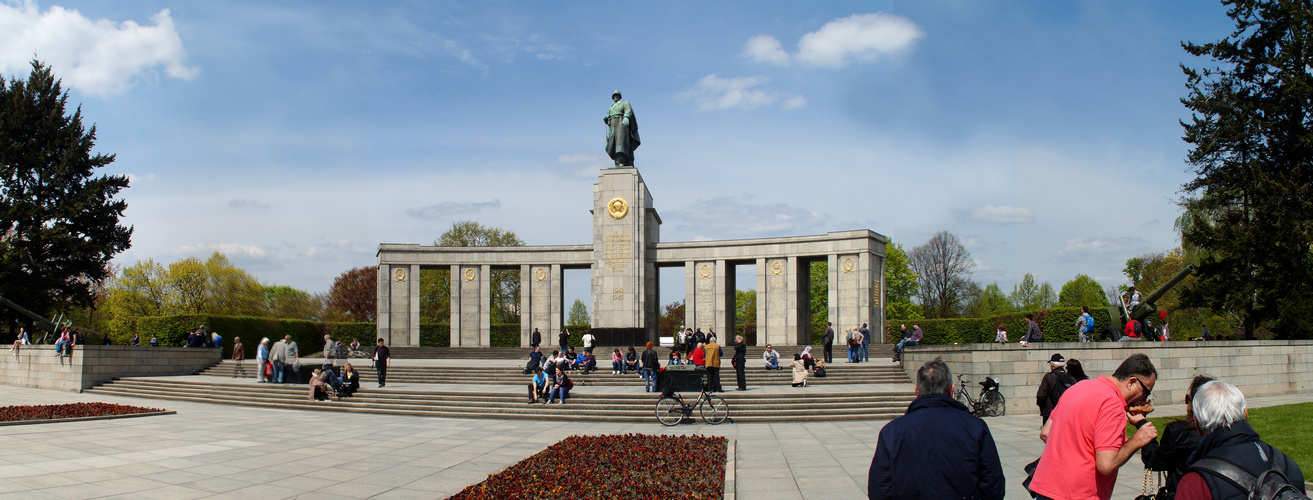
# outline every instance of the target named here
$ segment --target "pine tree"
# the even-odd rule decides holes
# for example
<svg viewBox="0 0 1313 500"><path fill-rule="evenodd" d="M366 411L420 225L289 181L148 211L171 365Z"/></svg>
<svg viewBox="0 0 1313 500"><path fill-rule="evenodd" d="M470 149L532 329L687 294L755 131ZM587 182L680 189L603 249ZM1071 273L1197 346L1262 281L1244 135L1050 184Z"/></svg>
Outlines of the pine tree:
<svg viewBox="0 0 1313 500"><path fill-rule="evenodd" d="M92 154L97 128L83 129L80 105L71 116L66 114L68 95L48 67L35 60L26 82L13 77L7 83L0 76L0 294L35 312L45 314L74 307L91 305L95 296L93 289L110 277L109 262L117 254L130 247L132 228L118 225L127 203L115 196L130 184L126 176L96 175L96 170L114 162L114 155ZM17 317L10 311L2 311L4 316Z"/></svg>

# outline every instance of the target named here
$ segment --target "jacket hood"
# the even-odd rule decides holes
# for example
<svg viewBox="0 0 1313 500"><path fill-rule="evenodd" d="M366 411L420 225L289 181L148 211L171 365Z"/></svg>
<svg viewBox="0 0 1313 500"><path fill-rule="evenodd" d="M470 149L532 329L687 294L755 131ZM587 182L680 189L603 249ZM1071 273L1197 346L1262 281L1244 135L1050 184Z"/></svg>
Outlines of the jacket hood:
<svg viewBox="0 0 1313 500"><path fill-rule="evenodd" d="M953 408L963 411L967 411L966 406L947 395L925 395L917 398L910 404L906 413L909 414L917 410L928 408L938 408L940 407Z"/></svg>
<svg viewBox="0 0 1313 500"><path fill-rule="evenodd" d="M1230 424L1229 428L1220 428L1203 437L1191 458L1191 463L1195 459L1205 457L1213 450L1220 447L1234 444L1260 440L1259 436L1247 421L1241 421Z"/></svg>

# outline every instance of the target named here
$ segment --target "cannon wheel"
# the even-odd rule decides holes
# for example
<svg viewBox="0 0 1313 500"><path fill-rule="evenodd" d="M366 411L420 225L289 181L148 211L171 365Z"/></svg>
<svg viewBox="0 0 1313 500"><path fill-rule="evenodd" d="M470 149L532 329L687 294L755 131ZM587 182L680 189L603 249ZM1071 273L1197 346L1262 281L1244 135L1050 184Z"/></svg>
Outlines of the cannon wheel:
<svg viewBox="0 0 1313 500"><path fill-rule="evenodd" d="M1107 340L1111 342L1115 342L1119 340L1122 335L1122 331L1118 329L1111 326L1107 326L1104 331L1104 335Z"/></svg>

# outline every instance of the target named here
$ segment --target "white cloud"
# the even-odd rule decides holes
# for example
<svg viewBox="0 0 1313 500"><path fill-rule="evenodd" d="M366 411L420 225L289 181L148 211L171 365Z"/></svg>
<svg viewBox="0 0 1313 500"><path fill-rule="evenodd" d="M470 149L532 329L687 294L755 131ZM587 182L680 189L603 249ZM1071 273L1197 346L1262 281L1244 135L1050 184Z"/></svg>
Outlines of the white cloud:
<svg viewBox="0 0 1313 500"><path fill-rule="evenodd" d="M129 181L130 186L138 184L144 182L151 182L156 181L157 177L154 173L150 173L143 176L140 176L133 173L127 173L126 175Z"/></svg>
<svg viewBox="0 0 1313 500"><path fill-rule="evenodd" d="M772 105L783 100L783 109L793 109L805 104L805 99L801 96L792 96L773 90L758 87L770 81L768 76L756 76L737 78L723 78L712 74L699 79L693 88L676 94L675 99L683 101L691 101L697 104L699 111L715 111L731 109L749 110Z"/></svg>
<svg viewBox="0 0 1313 500"><path fill-rule="evenodd" d="M1013 224L1032 223L1037 222L1032 212L1028 209L1008 205L1002 206L985 205L978 209L969 213L959 212L960 218L971 222L995 224Z"/></svg>
<svg viewBox="0 0 1313 500"><path fill-rule="evenodd" d="M227 204L228 207L236 209L267 210L270 206L269 204L253 200L241 198L236 198L231 200Z"/></svg>
<svg viewBox="0 0 1313 500"><path fill-rule="evenodd" d="M1111 255L1130 255L1135 253L1135 249L1145 247L1145 241L1138 237L1118 237L1116 238L1102 238L1072 239L1065 241L1062 248L1058 253L1059 258L1072 259Z"/></svg>
<svg viewBox="0 0 1313 500"><path fill-rule="evenodd" d="M222 243L218 244L204 243L189 243L171 248L171 252L175 254L181 254L202 255L211 253L215 251L221 252L227 256L241 256L260 259L265 257L269 254L265 249L259 246L236 243Z"/></svg>
<svg viewBox="0 0 1313 500"><path fill-rule="evenodd" d="M446 220L459 215L474 214L485 210L501 208L500 200L495 199L487 202L473 202L467 203L445 202L425 207L414 208L405 210L407 214L417 218L429 220Z"/></svg>
<svg viewBox="0 0 1313 500"><path fill-rule="evenodd" d="M798 42L798 53L789 55L774 36L766 35L755 35L746 42L744 54L750 61L779 65L786 65L797 62L805 65L836 68L846 66L852 62L871 62L885 56L897 55L910 49L925 34L917 24L904 17L877 12L868 14L858 14L830 21L816 31L803 35Z"/></svg>
<svg viewBox="0 0 1313 500"><path fill-rule="evenodd" d="M710 199L700 199L693 202L691 208L673 211L664 218L668 221L679 221L674 224L679 231L692 235L693 241L703 241L709 239L732 239L823 234L829 225L829 218L824 214L780 203L768 204L754 204L751 196L739 197L723 196Z"/></svg>
<svg viewBox="0 0 1313 500"><path fill-rule="evenodd" d="M130 19L117 24L107 19L92 20L81 15L78 11L54 6L42 14L31 0L18 4L0 4L0 74L21 75L29 72L29 63L34 56L50 66L66 85L90 94L103 95L122 92L140 78L152 76L157 67L162 67L168 77L190 80L198 74L198 68L186 64L186 54L168 8L151 16L152 25L140 25Z"/></svg>
<svg viewBox="0 0 1313 500"><path fill-rule="evenodd" d="M790 62L790 57L788 53L784 51L779 41L775 37L768 35L757 35L749 39L745 45L744 56L755 62L759 62L780 65L788 65Z"/></svg>
<svg viewBox="0 0 1313 500"><path fill-rule="evenodd" d="M568 177L591 178L597 175L598 170L608 168L613 166L614 162L607 157L599 154L581 153L574 153L572 154L563 154L557 157L557 163L566 166L568 170L563 172Z"/></svg>

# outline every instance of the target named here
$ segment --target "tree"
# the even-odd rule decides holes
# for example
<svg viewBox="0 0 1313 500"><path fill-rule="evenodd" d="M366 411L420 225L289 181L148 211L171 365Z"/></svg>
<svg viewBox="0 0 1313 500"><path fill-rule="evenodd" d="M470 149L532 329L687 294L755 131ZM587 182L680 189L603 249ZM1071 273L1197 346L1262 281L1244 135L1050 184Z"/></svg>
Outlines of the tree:
<svg viewBox="0 0 1313 500"><path fill-rule="evenodd" d="M127 203L115 196L130 184L126 176L95 175L96 170L114 162L114 155L92 154L96 133L94 124L88 132L83 129L80 105L71 116L65 114L68 96L49 68L36 60L26 81L11 78L7 84L0 75L0 295L23 304L27 309L47 315L52 311L93 305L96 288L111 276L111 258L130 247L132 228L118 225ZM0 317L17 318L16 313L4 307Z"/></svg>
<svg viewBox="0 0 1313 500"><path fill-rule="evenodd" d="M524 246L524 243L514 232L483 225L475 221L457 221L435 241L435 246L478 247ZM520 271L516 269L493 269L490 276L491 288L491 317L493 323L515 323L519 321L520 313ZM445 294L449 302L450 289L440 288L434 291L439 295Z"/></svg>
<svg viewBox="0 0 1313 500"><path fill-rule="evenodd" d="M1187 161L1196 176L1181 187L1185 195L1181 203L1187 219L1180 224L1184 246L1198 250L1197 280L1183 289L1186 303L1224 311L1239 318L1246 338L1254 338L1255 331L1270 319L1273 333L1280 338L1309 336L1313 322L1313 292L1306 286L1313 278L1313 140L1313 72L1313 10L1308 3L1249 0L1223 0L1236 27L1228 38L1205 44L1183 43L1183 48L1193 56L1207 56L1215 66L1200 69L1183 66L1188 94L1181 102L1193 112L1190 120L1181 122L1189 149Z"/></svg>
<svg viewBox="0 0 1313 500"><path fill-rule="evenodd" d="M265 307L270 317L316 321L324 319L324 297L319 295L313 295L305 291L288 286L264 286L266 304Z"/></svg>
<svg viewBox="0 0 1313 500"><path fill-rule="evenodd" d="M420 306L421 324L450 323L450 268L420 268Z"/></svg>
<svg viewBox="0 0 1313 500"><path fill-rule="evenodd" d="M981 290L976 301L968 311L969 316L973 317L988 318L1012 312L1012 304L1008 297L1001 291L1001 287L996 282L988 285Z"/></svg>
<svg viewBox="0 0 1313 500"><path fill-rule="evenodd" d="M348 321L361 322L373 322L377 320L378 267L374 266L363 266L348 270L336 277L330 288L326 302L326 307L330 314L336 314Z"/></svg>
<svg viewBox="0 0 1313 500"><path fill-rule="evenodd" d="M920 297L929 316L943 318L952 317L961 304L964 293L969 286L974 262L958 237L946 231L939 231L926 244L913 248L911 255L911 267L920 276Z"/></svg>
<svg viewBox="0 0 1313 500"><path fill-rule="evenodd" d="M822 260L809 263L809 294L810 324L814 330L819 327L823 332L824 327L828 322L828 301L829 297L828 282L828 262Z"/></svg>
<svg viewBox="0 0 1313 500"><path fill-rule="evenodd" d="M757 293L755 289L748 290L735 290L735 323L738 327L757 323Z"/></svg>
<svg viewBox="0 0 1313 500"><path fill-rule="evenodd" d="M669 337L673 336L678 328L683 325L685 314L685 302L681 300L666 305L663 309L663 313L659 315L659 335Z"/></svg>
<svg viewBox="0 0 1313 500"><path fill-rule="evenodd" d="M573 326L578 325L591 325L591 320L586 306L582 300L576 299L573 303L568 313L567 325Z"/></svg>
<svg viewBox="0 0 1313 500"><path fill-rule="evenodd" d="M1021 311L1033 311L1039 309L1039 288L1036 284L1032 274L1027 273L1020 282L1015 285L1013 290L1009 297L1015 309Z"/></svg>
<svg viewBox="0 0 1313 500"><path fill-rule="evenodd" d="M1040 285L1036 298L1039 309L1048 309L1056 306L1058 302L1058 297L1051 285L1047 282L1045 282Z"/></svg>
<svg viewBox="0 0 1313 500"><path fill-rule="evenodd" d="M919 276L911 269L908 257L901 245L894 243L891 238L886 241L885 272L885 300L886 318L905 320L912 320L923 319L923 309L912 301L919 287L918 280Z"/></svg>
<svg viewBox="0 0 1313 500"><path fill-rule="evenodd" d="M1058 295L1058 306L1063 307L1075 307L1088 306L1092 309L1107 306L1108 302L1101 285L1086 274L1077 274L1074 278L1063 285Z"/></svg>

